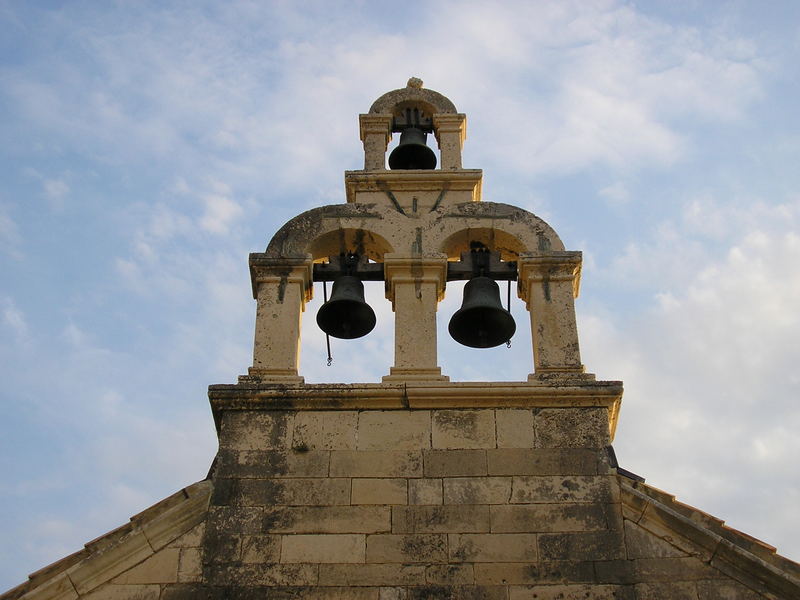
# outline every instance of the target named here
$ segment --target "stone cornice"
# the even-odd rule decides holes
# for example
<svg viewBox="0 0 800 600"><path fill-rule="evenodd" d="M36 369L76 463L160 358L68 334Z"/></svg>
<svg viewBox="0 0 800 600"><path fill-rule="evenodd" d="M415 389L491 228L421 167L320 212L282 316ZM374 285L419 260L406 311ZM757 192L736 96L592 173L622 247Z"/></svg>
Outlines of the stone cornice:
<svg viewBox="0 0 800 600"><path fill-rule="evenodd" d="M481 201L482 169L460 169L458 170L393 170L371 171L345 171L345 186L347 203L354 203L358 192L371 192L389 189L394 192L411 191L470 191L472 195L472 202Z"/></svg>
<svg viewBox="0 0 800 600"><path fill-rule="evenodd" d="M208 392L213 414L218 424L220 412L227 410L356 410L376 409L391 410L414 409L603 407L609 409L609 426L612 438L616 427L623 390L622 381L571 381L565 380L559 383L523 382L434 382L331 384L300 384L296 385L253 383L211 385Z"/></svg>

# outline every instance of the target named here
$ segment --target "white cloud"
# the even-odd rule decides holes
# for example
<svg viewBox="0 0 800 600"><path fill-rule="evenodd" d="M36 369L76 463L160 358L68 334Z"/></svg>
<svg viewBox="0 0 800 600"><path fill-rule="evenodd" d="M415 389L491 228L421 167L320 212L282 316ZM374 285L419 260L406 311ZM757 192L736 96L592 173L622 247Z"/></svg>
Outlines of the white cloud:
<svg viewBox="0 0 800 600"><path fill-rule="evenodd" d="M69 185L63 179L46 179L43 183L44 192L47 198L53 201L61 201L69 193L70 189Z"/></svg>
<svg viewBox="0 0 800 600"><path fill-rule="evenodd" d="M205 208L205 212L200 220L200 224L203 229L209 232L217 234L228 234L230 225L238 219L243 213L242 207L230 197L226 195L216 194L209 194L204 196Z"/></svg>
<svg viewBox="0 0 800 600"><path fill-rule="evenodd" d="M669 245L657 240L640 256L635 271L656 280L671 261L683 262L684 278L665 277L663 291L648 311L610 317L610 313L585 316L580 322L584 362L603 376L624 379L626 392L616 444L622 465L648 478L650 482L760 538L777 545L780 552L796 557L799 550L792 525L797 523L794 505L765 497L763 491L776 482L788 492L800 485L794 458L800 451L800 442L793 433L800 425L800 413L795 402L800 390L800 377L795 374L800 352L796 341L800 333L800 275L796 269L800 261L800 212L785 204L769 208L756 203L749 213L741 207L717 208L721 213L714 231L723 232L731 245L723 255L706 254L702 260L692 260L679 249L692 244L691 230L673 234ZM636 253L630 250L624 260L630 266Z"/></svg>
<svg viewBox="0 0 800 600"><path fill-rule="evenodd" d="M27 345L30 341L30 337L29 330L24 313L17 307L12 298L7 296L3 298L2 307L2 325L10 331L18 344Z"/></svg>

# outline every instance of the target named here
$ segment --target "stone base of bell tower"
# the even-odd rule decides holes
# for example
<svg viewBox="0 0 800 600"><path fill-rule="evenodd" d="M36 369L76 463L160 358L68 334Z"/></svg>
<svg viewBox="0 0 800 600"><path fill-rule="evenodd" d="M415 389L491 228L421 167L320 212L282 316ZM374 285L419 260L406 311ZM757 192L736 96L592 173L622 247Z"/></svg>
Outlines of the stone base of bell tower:
<svg viewBox="0 0 800 600"><path fill-rule="evenodd" d="M409 598L509 598L510 591L539 582L582 582L595 562L624 558L621 508L616 475L606 453L622 390L619 382L594 382L580 385L546 386L524 383L466 384L445 382L360 385L253 385L211 386L210 395L221 443L213 474L213 488L203 548L203 586L208 591L229 589L270 591L275 597L392 599Z"/></svg>

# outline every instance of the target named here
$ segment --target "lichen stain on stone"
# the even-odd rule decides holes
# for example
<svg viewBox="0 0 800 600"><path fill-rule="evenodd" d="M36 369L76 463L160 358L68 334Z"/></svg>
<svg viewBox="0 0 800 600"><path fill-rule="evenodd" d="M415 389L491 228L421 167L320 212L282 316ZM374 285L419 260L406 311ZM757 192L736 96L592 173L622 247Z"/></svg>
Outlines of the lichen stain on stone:
<svg viewBox="0 0 800 600"><path fill-rule="evenodd" d="M572 480L568 479L564 479L560 485L571 492L577 491L576 490L580 489L580 484Z"/></svg>
<svg viewBox="0 0 800 600"><path fill-rule="evenodd" d="M477 432L478 424L476 411L442 411L437 414L437 421L440 426L447 429L460 430L469 435L473 435Z"/></svg>

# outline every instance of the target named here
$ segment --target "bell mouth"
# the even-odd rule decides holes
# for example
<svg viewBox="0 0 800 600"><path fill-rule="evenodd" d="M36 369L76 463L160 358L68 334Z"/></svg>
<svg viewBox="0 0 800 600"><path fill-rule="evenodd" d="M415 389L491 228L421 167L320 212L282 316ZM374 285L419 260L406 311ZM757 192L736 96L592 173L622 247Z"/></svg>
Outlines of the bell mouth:
<svg viewBox="0 0 800 600"><path fill-rule="evenodd" d="M343 275L335 279L330 300L321 307L317 313L316 320L320 329L332 337L342 339L354 339L365 336L373 330L376 324L376 317L374 311L364 300L364 290L363 283L355 276Z"/></svg>
<svg viewBox="0 0 800 600"><path fill-rule="evenodd" d="M464 299L461 308L453 314L448 326L448 331L455 341L463 345L474 348L489 348L498 346L509 341L516 331L516 325L512 316L507 310L502 307L499 294L499 287L495 281L487 277L479 276L468 281L464 289Z"/></svg>
<svg viewBox="0 0 800 600"><path fill-rule="evenodd" d="M389 168L393 170L434 170L437 163L436 153L426 144L426 133L417 127L410 127L402 131L398 145L391 153L388 160Z"/></svg>

